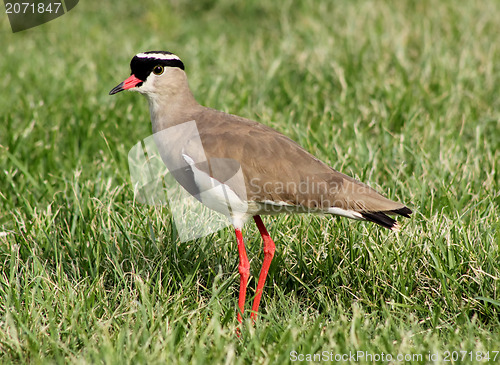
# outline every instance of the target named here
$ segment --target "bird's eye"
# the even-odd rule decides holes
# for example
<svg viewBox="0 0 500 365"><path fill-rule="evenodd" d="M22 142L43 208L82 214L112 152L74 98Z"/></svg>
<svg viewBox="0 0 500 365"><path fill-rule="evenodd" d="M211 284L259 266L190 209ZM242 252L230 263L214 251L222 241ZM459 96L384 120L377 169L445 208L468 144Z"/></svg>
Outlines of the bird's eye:
<svg viewBox="0 0 500 365"><path fill-rule="evenodd" d="M158 65L153 68L153 73L156 75L161 75L164 71L164 67L160 65Z"/></svg>

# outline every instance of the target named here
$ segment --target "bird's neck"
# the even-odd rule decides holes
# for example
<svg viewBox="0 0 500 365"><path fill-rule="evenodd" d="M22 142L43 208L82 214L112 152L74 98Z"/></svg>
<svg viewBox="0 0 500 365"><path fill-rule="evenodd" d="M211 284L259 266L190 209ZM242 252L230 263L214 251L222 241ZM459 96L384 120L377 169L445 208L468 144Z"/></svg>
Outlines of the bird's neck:
<svg viewBox="0 0 500 365"><path fill-rule="evenodd" d="M148 96L149 105L152 124L153 133L155 133L173 126L193 120L193 116L202 106L198 104L187 84L174 89L172 89L165 93Z"/></svg>

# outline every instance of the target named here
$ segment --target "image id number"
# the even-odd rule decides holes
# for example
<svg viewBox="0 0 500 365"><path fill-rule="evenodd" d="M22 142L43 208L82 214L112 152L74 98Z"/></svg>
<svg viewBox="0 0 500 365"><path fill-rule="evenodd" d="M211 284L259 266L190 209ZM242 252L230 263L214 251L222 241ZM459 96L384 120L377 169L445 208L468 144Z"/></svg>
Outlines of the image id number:
<svg viewBox="0 0 500 365"><path fill-rule="evenodd" d="M5 3L6 9L6 14L24 14L29 13L34 14L39 13L37 14L48 13L57 13L61 10L64 10L61 8L62 2L48 3L49 4L39 3L35 4L35 3L24 2L22 3Z"/></svg>

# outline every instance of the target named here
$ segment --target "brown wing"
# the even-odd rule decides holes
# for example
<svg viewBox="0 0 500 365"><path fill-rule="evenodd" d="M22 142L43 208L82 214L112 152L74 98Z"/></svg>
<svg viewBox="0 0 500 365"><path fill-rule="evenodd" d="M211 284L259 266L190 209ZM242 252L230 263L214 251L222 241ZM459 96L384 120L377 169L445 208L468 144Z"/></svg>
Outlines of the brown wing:
<svg viewBox="0 0 500 365"><path fill-rule="evenodd" d="M250 120L210 109L206 109L193 117L197 124L204 149L208 159L232 159L240 163L245 179L247 199L259 202L269 201L300 206L309 209L325 209L333 207L365 213L364 218L386 226L391 222L384 224L378 221L386 216L377 217L377 212L407 215L412 212L402 204L387 199L368 186L352 178L333 169L305 150L295 142L282 134L266 126Z"/></svg>

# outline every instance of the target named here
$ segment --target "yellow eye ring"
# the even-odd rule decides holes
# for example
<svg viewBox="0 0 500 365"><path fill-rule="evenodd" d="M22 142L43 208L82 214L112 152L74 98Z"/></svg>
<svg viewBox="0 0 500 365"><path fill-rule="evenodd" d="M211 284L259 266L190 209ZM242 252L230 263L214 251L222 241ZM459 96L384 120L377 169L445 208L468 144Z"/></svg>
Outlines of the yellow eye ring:
<svg viewBox="0 0 500 365"><path fill-rule="evenodd" d="M156 75L161 75L164 71L164 67L162 65L158 65L153 68L153 73Z"/></svg>

